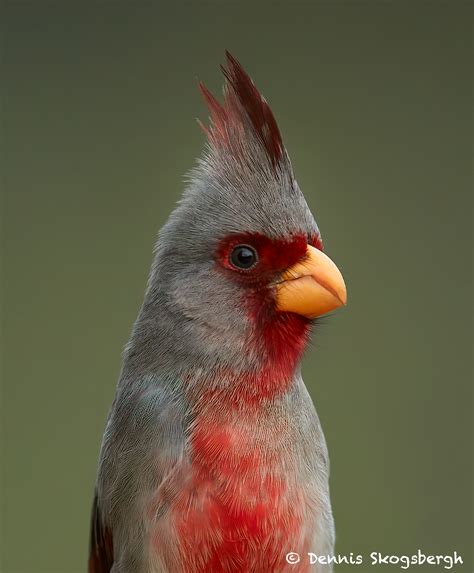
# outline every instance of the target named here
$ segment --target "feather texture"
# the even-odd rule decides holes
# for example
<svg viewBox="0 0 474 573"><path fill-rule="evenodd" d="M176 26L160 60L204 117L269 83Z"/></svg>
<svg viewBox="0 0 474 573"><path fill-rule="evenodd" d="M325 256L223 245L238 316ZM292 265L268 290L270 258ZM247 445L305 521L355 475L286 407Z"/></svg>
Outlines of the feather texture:
<svg viewBox="0 0 474 573"><path fill-rule="evenodd" d="M98 505L98 500L97 493L95 493L93 503L91 523L90 543L89 552L88 573L110 573L113 565L113 547L112 532L107 528L103 526Z"/></svg>
<svg viewBox="0 0 474 573"><path fill-rule="evenodd" d="M235 58L227 51L227 67L222 66L222 71L226 79L224 90L224 100L222 106L202 82L198 84L211 116L211 125L208 129L201 125L207 134L212 145L217 148L221 146L233 147L233 151L237 154L245 150L246 139L253 136L260 143L274 167L283 160L284 148L280 132L273 114L267 102L258 90L250 77Z"/></svg>

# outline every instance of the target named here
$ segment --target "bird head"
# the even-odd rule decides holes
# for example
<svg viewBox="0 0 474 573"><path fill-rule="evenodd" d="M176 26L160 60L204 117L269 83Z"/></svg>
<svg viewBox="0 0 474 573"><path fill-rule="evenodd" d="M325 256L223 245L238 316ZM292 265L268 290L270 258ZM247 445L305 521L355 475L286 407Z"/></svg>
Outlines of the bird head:
<svg viewBox="0 0 474 573"><path fill-rule="evenodd" d="M314 319L346 303L346 290L342 276L335 264L324 253L320 232L293 174L292 166L270 107L240 64L227 52L227 64L222 69L225 79L223 104L219 102L201 83L200 89L210 113L210 126L201 125L207 137L207 146L197 165L191 172L183 197L159 235L146 298L135 332L147 335L149 353L167 359L169 365L185 363L206 370L252 374L272 371L274 378L288 378L297 365Z"/></svg>

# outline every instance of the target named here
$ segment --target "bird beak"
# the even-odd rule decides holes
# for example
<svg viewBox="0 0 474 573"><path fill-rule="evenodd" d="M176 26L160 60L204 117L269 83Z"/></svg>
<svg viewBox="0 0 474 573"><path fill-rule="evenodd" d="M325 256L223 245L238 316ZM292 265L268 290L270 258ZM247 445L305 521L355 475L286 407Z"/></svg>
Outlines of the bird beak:
<svg viewBox="0 0 474 573"><path fill-rule="evenodd" d="M283 273L281 282L276 285L276 307L278 311L294 312L309 318L316 318L346 304L347 298L346 286L340 271L333 261L321 251L308 244L305 258L300 262L289 268Z"/></svg>

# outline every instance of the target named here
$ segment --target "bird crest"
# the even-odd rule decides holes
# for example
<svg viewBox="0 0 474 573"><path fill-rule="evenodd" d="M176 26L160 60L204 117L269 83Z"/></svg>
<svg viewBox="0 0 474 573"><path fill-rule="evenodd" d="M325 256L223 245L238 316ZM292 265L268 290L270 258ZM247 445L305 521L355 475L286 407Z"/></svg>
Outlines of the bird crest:
<svg viewBox="0 0 474 573"><path fill-rule="evenodd" d="M228 150L235 156L241 156L245 154L249 141L257 141L274 168L286 160L286 154L279 129L273 114L267 102L258 90L250 77L245 71L241 64L226 50L227 65L220 66L225 78L223 103L221 104L201 81L199 87L210 114L210 124L208 128L199 122L200 126L206 134L212 150L218 152L224 148Z"/></svg>

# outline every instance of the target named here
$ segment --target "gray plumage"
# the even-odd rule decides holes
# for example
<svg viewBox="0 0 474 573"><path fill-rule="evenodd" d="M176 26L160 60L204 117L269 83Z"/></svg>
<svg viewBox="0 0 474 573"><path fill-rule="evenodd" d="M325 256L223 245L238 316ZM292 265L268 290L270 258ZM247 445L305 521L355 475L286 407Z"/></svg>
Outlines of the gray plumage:
<svg viewBox="0 0 474 573"><path fill-rule="evenodd" d="M222 532L203 531L201 549L195 553L193 568L182 560L182 543L173 508L179 502L182 491L189 487L194 462L191 438L202 410L210 413L210 422L224 423L231 435L243 435L248 449L261 457L260 477L270 476L277 482L284 479L287 492L297 492L304 501L298 513L303 526L294 539L310 539L304 550L323 555L333 554L334 532L328 485L328 459L325 441L315 410L296 364L285 392L261 400L250 428L246 404L235 397L233 409L218 401L225 395L233 395L236 377L259 372L267 359L265 347L256 334L254 321L242 310L242 285L216 269L216 250L223 238L242 232L278 239L299 235L319 235L319 230L294 177L285 148L275 163L249 117L249 112L228 79L227 98L232 97L227 125L227 144L216 144L217 132L212 133L205 153L190 174L182 199L159 234L144 301L124 353L123 366L102 442L96 491L97 515L92 537L90 573L150 573L182 571L206 571L206 560L221 541ZM225 571L262 571L258 556L252 561L251 552L264 552L265 547L253 547L247 555L247 561ZM215 486L209 486L209 496L226 495L226 477L214 474ZM297 551L303 547L287 547L269 525L267 544L281 544L282 551ZM200 490L188 499L190 515L196 515L202 503ZM258 494L234 502L247 508L257 503ZM229 59L230 75L242 72L235 60ZM245 497L246 472L242 472L240 493ZM332 566L311 567L312 572L329 572ZM304 570L280 564L274 571ZM274 507L275 519L279 516L279 507Z"/></svg>

